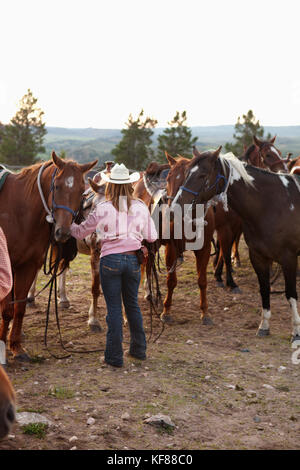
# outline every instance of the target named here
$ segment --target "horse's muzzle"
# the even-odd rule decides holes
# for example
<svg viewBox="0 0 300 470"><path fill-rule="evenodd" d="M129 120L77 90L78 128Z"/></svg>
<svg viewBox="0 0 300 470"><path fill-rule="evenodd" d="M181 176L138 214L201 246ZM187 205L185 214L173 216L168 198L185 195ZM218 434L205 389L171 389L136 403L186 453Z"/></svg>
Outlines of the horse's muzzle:
<svg viewBox="0 0 300 470"><path fill-rule="evenodd" d="M70 232L68 229L67 231L62 229L62 228L59 227L55 229L55 231L54 236L56 241L59 242L63 243L67 241L70 237Z"/></svg>
<svg viewBox="0 0 300 470"><path fill-rule="evenodd" d="M1 407L0 412L0 439L4 438L10 431L10 430L12 426L15 421L15 408L12 402L8 401Z"/></svg>

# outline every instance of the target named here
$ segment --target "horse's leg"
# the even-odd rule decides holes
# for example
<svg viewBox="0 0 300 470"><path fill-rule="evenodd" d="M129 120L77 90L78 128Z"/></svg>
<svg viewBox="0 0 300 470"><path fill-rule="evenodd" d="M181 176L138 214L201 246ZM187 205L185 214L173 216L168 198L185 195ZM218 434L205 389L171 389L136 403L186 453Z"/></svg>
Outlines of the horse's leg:
<svg viewBox="0 0 300 470"><path fill-rule="evenodd" d="M14 309L13 304L9 304L12 300L12 295L10 292L3 301L0 302L0 306L2 315L2 319L0 329L0 340L6 343L7 334L9 330L9 326L11 321L13 318L13 313Z"/></svg>
<svg viewBox="0 0 300 470"><path fill-rule="evenodd" d="M255 251L253 249L249 249L250 260L258 278L260 288L260 292L262 301L262 319L258 330L257 335L261 337L268 336L270 333L269 321L271 317L270 304L270 269L271 261L265 258L260 255Z"/></svg>
<svg viewBox="0 0 300 470"><path fill-rule="evenodd" d="M100 323L97 317L97 309L98 299L100 295L100 280L99 261L100 255L99 251L96 246L91 245L91 254L90 258L92 279L92 286L91 291L92 295L92 299L88 315L89 316L88 321L88 326L92 332L101 332L102 328Z"/></svg>
<svg viewBox="0 0 300 470"><path fill-rule="evenodd" d="M232 259L232 263L237 267L241 267L241 263L239 253L239 248L238 250L240 238L241 238L242 231L243 230L239 229L238 233L235 237L233 244L233 250Z"/></svg>
<svg viewBox="0 0 300 470"><path fill-rule="evenodd" d="M213 264L213 265L216 269L220 256L220 244L218 238L215 244L215 254Z"/></svg>
<svg viewBox="0 0 300 470"><path fill-rule="evenodd" d="M215 277L217 285L217 287L224 287L222 276L224 261L223 254L221 249L219 249L218 252L218 259L216 264L215 267L214 277Z"/></svg>
<svg viewBox="0 0 300 470"><path fill-rule="evenodd" d="M230 227L230 223L226 223L219 232L220 247L220 254L223 258L225 262L226 270L226 287L230 288L233 293L241 293L236 283L234 282L232 274L231 253L234 236Z"/></svg>
<svg viewBox="0 0 300 470"><path fill-rule="evenodd" d="M232 293L241 293L241 291L237 284L235 282L232 275L232 263L231 258L232 244L230 244L230 245L226 252L223 254L225 262L226 268L226 286L229 287Z"/></svg>
<svg viewBox="0 0 300 470"><path fill-rule="evenodd" d="M70 303L66 293L66 277L68 269L67 267L60 275L58 278L59 283L58 284L58 296L60 300L59 301L59 306L63 308L68 308L70 307Z"/></svg>
<svg viewBox="0 0 300 470"><path fill-rule="evenodd" d="M15 359L23 361L28 361L29 357L21 345L21 335L23 319L26 307L26 300L14 303L14 314L12 327L9 336L9 347ZM21 300L26 299L30 287L37 273L37 268L35 264L25 264L18 268L15 273L15 286L14 284L15 300Z"/></svg>
<svg viewBox="0 0 300 470"><path fill-rule="evenodd" d="M300 318L297 307L296 277L297 269L297 257L295 256L288 261L282 265L283 272L285 280L285 291L286 297L290 305L292 313L292 348L297 348L300 344Z"/></svg>
<svg viewBox="0 0 300 470"><path fill-rule="evenodd" d="M210 255L210 246L211 245L207 246L203 245L205 246L200 250L194 251L196 259L196 263L198 278L198 284L200 291L200 306L201 314L200 318L204 325L212 325L213 322L208 313L207 292L207 266L209 261Z"/></svg>
<svg viewBox="0 0 300 470"><path fill-rule="evenodd" d="M177 284L176 268L173 272L169 272L169 271L173 266L177 257L177 256L174 244L167 243L165 247L165 261L168 272L167 274L167 293L163 303L164 305L163 311L160 317L162 321L169 323L172 322L172 318L170 314L171 307L172 303L172 298L173 292Z"/></svg>
<svg viewBox="0 0 300 470"><path fill-rule="evenodd" d="M37 273L28 293L27 300L28 306L31 307L35 307L36 305L35 301L36 285L38 277L38 275Z"/></svg>

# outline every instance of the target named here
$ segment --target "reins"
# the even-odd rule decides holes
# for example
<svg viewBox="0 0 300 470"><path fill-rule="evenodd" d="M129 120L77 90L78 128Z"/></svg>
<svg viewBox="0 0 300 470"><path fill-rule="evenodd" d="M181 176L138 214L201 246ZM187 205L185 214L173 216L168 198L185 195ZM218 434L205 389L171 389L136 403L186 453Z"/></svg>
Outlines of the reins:
<svg viewBox="0 0 300 470"><path fill-rule="evenodd" d="M50 238L50 240L44 262L44 273L47 275L51 274L51 278L49 282L50 286L47 308L46 313L46 319L44 335L44 345L49 354L56 359L65 359L70 357L74 353L91 353L104 351L104 348L91 350L80 350L74 349L70 350L66 348L63 341L61 333L58 310L57 293L57 276L61 275L66 268L69 262L66 262L62 270L58 273L59 266L61 262L64 258L62 254L63 248L62 244L57 244L57 257L56 255L55 260L51 265L52 256L54 247L53 243ZM62 356L58 356L54 354L49 350L47 342L47 337L49 322L51 301L53 291L54 293L54 307L56 323L59 336L59 340L61 347L64 351L68 352L69 354ZM51 248L49 256L49 267L47 272L47 257L50 245L51 245Z"/></svg>

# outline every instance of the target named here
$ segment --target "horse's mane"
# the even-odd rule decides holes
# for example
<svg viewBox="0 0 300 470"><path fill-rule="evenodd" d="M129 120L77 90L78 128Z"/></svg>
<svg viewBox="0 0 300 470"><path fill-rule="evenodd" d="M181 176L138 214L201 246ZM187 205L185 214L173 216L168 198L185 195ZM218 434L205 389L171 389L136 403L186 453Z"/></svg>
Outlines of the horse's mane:
<svg viewBox="0 0 300 470"><path fill-rule="evenodd" d="M44 162L40 162L24 168L17 174L16 175L16 179L19 180L24 180L23 182L25 190L29 193L28 194L32 193L33 190L37 181L38 171L39 173L40 168ZM48 168L53 162L54 161L50 160L46 163L45 168Z"/></svg>
<svg viewBox="0 0 300 470"><path fill-rule="evenodd" d="M255 149L256 146L253 144L249 146L243 155L242 158L244 160L248 163L249 162L249 158L251 154Z"/></svg>
<svg viewBox="0 0 300 470"><path fill-rule="evenodd" d="M219 157L224 171L225 171L226 167L226 162L234 168L238 173L241 177L242 179L247 185L254 186L253 182L253 178L247 171L243 162L236 157L232 152L230 152Z"/></svg>

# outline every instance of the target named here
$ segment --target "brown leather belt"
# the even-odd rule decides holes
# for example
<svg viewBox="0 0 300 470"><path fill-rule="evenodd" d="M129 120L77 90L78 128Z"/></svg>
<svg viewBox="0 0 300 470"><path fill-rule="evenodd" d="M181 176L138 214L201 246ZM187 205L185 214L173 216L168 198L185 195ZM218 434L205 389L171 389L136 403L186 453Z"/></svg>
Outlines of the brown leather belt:
<svg viewBox="0 0 300 470"><path fill-rule="evenodd" d="M136 255L136 252L134 251L128 251L126 252L121 253L123 254L132 255Z"/></svg>

